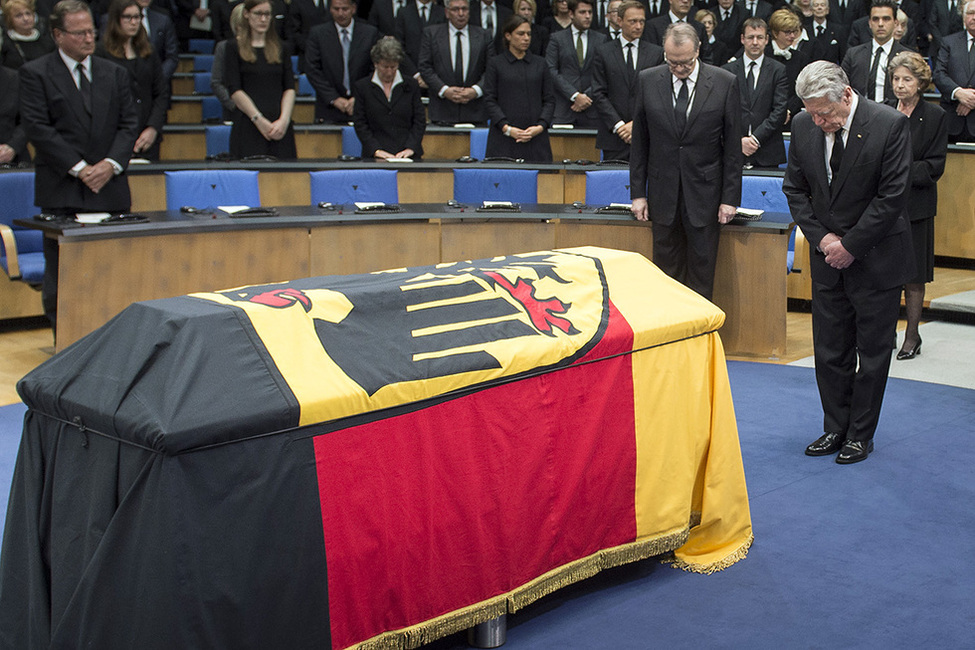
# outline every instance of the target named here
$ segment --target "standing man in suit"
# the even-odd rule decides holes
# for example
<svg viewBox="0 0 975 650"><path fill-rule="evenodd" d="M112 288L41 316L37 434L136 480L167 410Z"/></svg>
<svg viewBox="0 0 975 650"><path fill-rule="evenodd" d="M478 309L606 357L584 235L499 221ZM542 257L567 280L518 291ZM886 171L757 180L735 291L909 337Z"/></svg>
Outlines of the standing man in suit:
<svg viewBox="0 0 975 650"><path fill-rule="evenodd" d="M746 17L754 17L763 19L767 22L773 11L773 5L765 0L742 0L742 5L744 8ZM781 6L789 3L783 3Z"/></svg>
<svg viewBox="0 0 975 650"><path fill-rule="evenodd" d="M491 54L499 54L508 50L503 35L503 29L507 21L511 17L513 12L509 7L501 5L495 0L475 0L470 7L470 24L478 26L487 32L493 44Z"/></svg>
<svg viewBox="0 0 975 650"><path fill-rule="evenodd" d="M790 89L785 66L764 54L769 39L767 25L760 18L748 18L743 24L740 40L743 46L743 57L722 66L737 77L741 98L742 119L741 124L741 146L746 166L774 168L787 161L782 134Z"/></svg>
<svg viewBox="0 0 975 650"><path fill-rule="evenodd" d="M975 0L971 0L960 5L965 29L946 37L942 42L934 72L934 81L941 94L940 104L947 114L949 139L953 142L975 142Z"/></svg>
<svg viewBox="0 0 975 650"><path fill-rule="evenodd" d="M405 0L373 0L372 5L369 9L368 16L368 22L377 28L381 35L396 35L396 23L399 13L403 11L409 3Z"/></svg>
<svg viewBox="0 0 975 650"><path fill-rule="evenodd" d="M703 24L695 20L689 15L692 5L692 0L671 0L669 12L648 21L644 38L655 44L662 45L665 33L671 24L680 23L686 23L692 26L697 33L700 43L700 57L703 62L711 62L710 47L708 43L709 39L706 29Z"/></svg>
<svg viewBox="0 0 975 650"><path fill-rule="evenodd" d="M592 10L592 0L568 0L571 19L570 28L552 33L546 55L546 60L555 85L556 103L553 124L572 124L581 128L598 128L598 115L593 105L592 72L596 49L608 39L607 35L591 30Z"/></svg>
<svg viewBox="0 0 975 650"><path fill-rule="evenodd" d="M912 1L898 3L898 0L891 0L893 4L896 25L898 10L903 11L908 16L907 30L898 41L910 49L916 49L919 20L917 5ZM868 42L872 36L873 27L869 18L870 11L875 3L869 0L868 4L867 15L857 19L850 25L850 34L848 38L848 48Z"/></svg>
<svg viewBox="0 0 975 650"><path fill-rule="evenodd" d="M929 42L929 48L928 53L933 61L937 61L939 50L944 39L949 35L966 29L962 19L962 14L964 10L964 0L931 0L930 7L926 24L927 28L926 38Z"/></svg>
<svg viewBox="0 0 975 650"><path fill-rule="evenodd" d="M667 29L663 46L668 64L643 71L638 75L630 160L632 210L637 219L653 221L653 261L666 273L707 298L712 298L720 225L731 221L741 198L742 153L740 145L741 104L736 79L730 72L702 63L699 59L700 43L696 30L688 24L675 24Z"/></svg>
<svg viewBox="0 0 975 650"><path fill-rule="evenodd" d="M345 123L351 121L354 109L353 84L360 79L372 74L373 68L369 52L379 38L379 32L373 25L354 17L357 6L355 0L331 0L329 10L333 21L316 26L308 33L305 72L316 93L315 122Z"/></svg>
<svg viewBox="0 0 975 650"><path fill-rule="evenodd" d="M896 6L894 0L873 0L869 17L869 25L874 38L869 42L850 48L843 59L842 67L848 78L853 89L867 98L877 102L882 102L895 98L887 80L887 63L892 56L902 51L907 51L906 47L893 39L896 22Z"/></svg>
<svg viewBox="0 0 975 650"><path fill-rule="evenodd" d="M646 0L645 5L647 9L647 17L648 21L659 16L668 14L670 8L670 4L669 0Z"/></svg>
<svg viewBox="0 0 975 650"><path fill-rule="evenodd" d="M793 217L810 243L815 368L824 414L824 434L805 449L808 456L824 456L839 452L836 462L846 464L862 461L871 453L888 374L899 309L901 286L914 276L913 252L906 212L912 157L908 118L889 106L865 100L855 93L842 69L827 61L811 62L799 75L796 88L807 110L793 118L791 151L783 186Z"/></svg>
<svg viewBox="0 0 975 650"><path fill-rule="evenodd" d="M52 34L58 49L26 64L20 68L21 117L29 140L35 147L35 202L44 212L61 215L101 211L119 213L129 211L131 204L129 186L125 173L138 133L138 114L130 92L129 72L123 68L102 58L92 57L95 47L94 22L88 5L81 0L62 0L54 8L51 18ZM58 247L56 239L44 238L45 267L41 299L56 334Z"/></svg>
<svg viewBox="0 0 975 650"><path fill-rule="evenodd" d="M168 81L175 71L178 63L179 45L174 24L167 14L151 5L153 0L137 0L142 16L142 23L146 31L153 49L160 58L164 75Z"/></svg>
<svg viewBox="0 0 975 650"><path fill-rule="evenodd" d="M448 23L428 26L423 33L419 65L420 74L430 91L428 111L431 122L449 124L465 123L484 124L487 119L483 101L483 78L491 48L491 40L485 31L469 23L470 10L468 0L448 0L446 10Z"/></svg>
<svg viewBox="0 0 975 650"><path fill-rule="evenodd" d="M813 17L804 23L805 30L811 41L809 52L811 60L827 60L837 64L841 63L846 52L848 39L848 28L830 17L830 6L828 0L812 0L811 5Z"/></svg>
<svg viewBox="0 0 975 650"><path fill-rule="evenodd" d="M829 0L830 8L830 16L837 22L848 27L856 20L866 15L868 4L861 0Z"/></svg>
<svg viewBox="0 0 975 650"><path fill-rule="evenodd" d="M443 5L430 0L417 0L407 5L397 16L396 37L404 47L406 55L412 62L418 68L423 31L429 25L446 23L446 16Z"/></svg>
<svg viewBox="0 0 975 650"><path fill-rule="evenodd" d="M607 35L610 41L619 38L622 31L619 10L619 6L622 0L612 0L608 5L607 14L607 28L597 30Z"/></svg>
<svg viewBox="0 0 975 650"><path fill-rule="evenodd" d="M739 49L742 25L747 17L744 8L733 0L717 0L716 4L709 9L715 13L717 21L713 34L715 38L726 46L730 55Z"/></svg>
<svg viewBox="0 0 975 650"><path fill-rule="evenodd" d="M305 54L307 39L312 28L330 20L328 5L328 0L292 0L288 6L287 19L287 33L294 46L294 53L299 56L299 70L305 73Z"/></svg>
<svg viewBox="0 0 975 650"><path fill-rule="evenodd" d="M599 116L596 146L603 151L603 160L629 160L632 135L636 82L639 72L663 63L663 48L641 39L645 25L645 8L640 0L625 0L619 4L618 13L622 30L620 38L601 44L597 50L593 71L593 86L594 100Z"/></svg>

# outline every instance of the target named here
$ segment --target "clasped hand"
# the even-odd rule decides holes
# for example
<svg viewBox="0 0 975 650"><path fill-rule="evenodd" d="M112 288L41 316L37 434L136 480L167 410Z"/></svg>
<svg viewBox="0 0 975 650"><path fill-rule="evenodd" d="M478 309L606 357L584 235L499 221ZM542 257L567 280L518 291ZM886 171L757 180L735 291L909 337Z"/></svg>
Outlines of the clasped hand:
<svg viewBox="0 0 975 650"><path fill-rule="evenodd" d="M78 177L93 193L98 194L100 191L114 175L114 168L108 160L103 159L97 163L87 165L78 173Z"/></svg>
<svg viewBox="0 0 975 650"><path fill-rule="evenodd" d="M831 267L842 270L849 267L855 259L853 255L847 251L843 245L840 237L833 233L828 233L821 241L819 247L821 251L825 254L825 260Z"/></svg>

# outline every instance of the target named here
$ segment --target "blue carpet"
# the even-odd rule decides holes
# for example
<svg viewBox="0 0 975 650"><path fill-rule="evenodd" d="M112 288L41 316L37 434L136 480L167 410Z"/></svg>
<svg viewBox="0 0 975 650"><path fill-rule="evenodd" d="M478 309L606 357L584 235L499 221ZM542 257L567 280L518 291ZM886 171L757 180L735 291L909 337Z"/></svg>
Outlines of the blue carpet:
<svg viewBox="0 0 975 650"><path fill-rule="evenodd" d="M854 466L837 466L831 458L808 458L801 452L821 431L822 417L812 369L731 361L729 366L756 540L747 559L711 577L687 573L648 561L620 567L564 589L509 617L507 649L544 648L865 648L970 647L975 621L975 412L975 391L896 379L889 382L874 455ZM25 409L19 405L0 408L0 503L4 511ZM466 648L466 634L457 634L430 644L429 650Z"/></svg>

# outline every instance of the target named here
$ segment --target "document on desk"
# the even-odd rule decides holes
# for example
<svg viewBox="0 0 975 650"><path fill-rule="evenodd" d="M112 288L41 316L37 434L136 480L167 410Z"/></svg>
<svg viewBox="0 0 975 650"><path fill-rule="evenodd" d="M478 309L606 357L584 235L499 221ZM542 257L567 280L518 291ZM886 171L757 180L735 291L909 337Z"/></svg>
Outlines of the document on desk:
<svg viewBox="0 0 975 650"><path fill-rule="evenodd" d="M76 221L85 224L96 224L100 223L111 216L111 214L107 212L98 212L94 213L80 213L76 214Z"/></svg>
<svg viewBox="0 0 975 650"><path fill-rule="evenodd" d="M233 205L229 206L217 206L217 209L232 215L238 212L250 209L250 206L244 205Z"/></svg>

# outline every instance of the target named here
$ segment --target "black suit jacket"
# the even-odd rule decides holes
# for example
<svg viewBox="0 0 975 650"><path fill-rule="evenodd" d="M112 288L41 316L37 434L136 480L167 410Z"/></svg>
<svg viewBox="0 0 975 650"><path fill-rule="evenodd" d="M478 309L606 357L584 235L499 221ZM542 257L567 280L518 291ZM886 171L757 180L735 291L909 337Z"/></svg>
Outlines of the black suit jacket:
<svg viewBox="0 0 975 650"><path fill-rule="evenodd" d="M786 157L782 133L786 114L789 90L785 66L768 56L763 58L755 88L750 93L746 86L747 65L751 61L745 56L725 65L724 69L728 70L736 76L741 94L741 104L742 116L740 137L748 136L749 132L759 141L761 147L745 161L763 167L774 167L786 161Z"/></svg>
<svg viewBox="0 0 975 650"><path fill-rule="evenodd" d="M947 36L943 41L934 70L934 81L941 94L940 105L948 115L948 131L950 135L959 135L967 124L968 133L975 135L975 111L971 112L965 117L957 115L958 102L950 100L952 93L959 88L975 88L975 70L969 69L968 60L967 30Z"/></svg>
<svg viewBox="0 0 975 650"><path fill-rule="evenodd" d="M906 214L911 162L911 138L908 119L896 110L860 97L846 142L841 166L832 185L828 181L825 154L825 136L805 111L793 119L789 162L783 184L793 218L810 244L810 266L812 280L829 287L835 286L842 277L855 276L856 283L877 289L890 289L909 281L914 275L912 245ZM852 265L842 271L829 266L817 246L829 232L841 236L843 247L856 258Z"/></svg>
<svg viewBox="0 0 975 650"><path fill-rule="evenodd" d="M849 49L859 45L871 42L873 37L869 27L869 17L865 16L854 21L851 26L847 43ZM904 35L900 40L900 44L904 45L909 49L917 51L917 21L913 18L909 17L907 30ZM904 2L904 7L910 6L910 3Z"/></svg>
<svg viewBox="0 0 975 650"><path fill-rule="evenodd" d="M605 34L592 30L588 30L588 44L583 65L579 67L572 27L551 34L545 57L554 84L556 99L554 123L574 123L579 116L571 110L572 96L579 91L592 98L593 94L592 81L593 65L597 49L609 39ZM596 110L592 106L582 114L591 122L597 119Z"/></svg>
<svg viewBox="0 0 975 650"><path fill-rule="evenodd" d="M840 65L847 51L849 35L847 27L827 17L822 35L816 36L816 25L811 18L803 23L810 40L810 47L808 51L812 61L823 60L829 61Z"/></svg>
<svg viewBox="0 0 975 650"><path fill-rule="evenodd" d="M122 166L123 170L127 167L137 135L138 116L131 96L128 72L114 63L95 57L91 58L92 109L90 116L85 109L80 92L60 54L56 51L23 65L20 71L21 114L28 138L35 148L35 204L46 209L72 208L85 210L118 212L129 210L131 202L127 178L124 173L112 178L98 194L92 193L83 182L68 173L81 159L93 164L109 157Z"/></svg>
<svg viewBox="0 0 975 650"><path fill-rule="evenodd" d="M842 62L841 66L848 76L851 88L866 97L870 82L870 72L873 61L873 40L848 50ZM897 42L893 42L887 60L888 62L898 53L909 49ZM888 79L885 84L885 90L884 97L886 101L894 98L892 87Z"/></svg>
<svg viewBox="0 0 975 650"><path fill-rule="evenodd" d="M372 5L369 10L368 15L368 22L377 28L381 35L396 35L396 22L397 16L394 12L394 2L397 0L373 0ZM409 4L413 4L412 0Z"/></svg>
<svg viewBox="0 0 975 650"><path fill-rule="evenodd" d="M382 89L374 83L370 77L361 78L354 85L356 99L353 120L357 136L362 144L363 157L372 157L378 148L393 154L408 148L414 151L414 160L423 156L422 138L425 131L426 117L419 86L411 77L403 76L403 82L394 86L388 102Z"/></svg>
<svg viewBox="0 0 975 650"><path fill-rule="evenodd" d="M495 26L495 35L493 39L493 47L492 54L497 54L502 52L507 49L505 43L503 35L503 28L507 20L511 17L513 12L510 8L501 5L495 0L497 23ZM478 26L486 30L482 20L481 13L480 0L471 0L470 5L470 24Z"/></svg>
<svg viewBox="0 0 975 650"><path fill-rule="evenodd" d="M4 67L0 67L0 144L6 144L15 150L15 156L12 162L30 161L30 157L27 148L27 136L20 119L18 72Z"/></svg>
<svg viewBox="0 0 975 650"><path fill-rule="evenodd" d="M937 61L937 53L945 37L956 32L962 31L964 27L961 16L957 10L948 8L948 0L932 0L927 22L927 31L932 37L929 52L933 59Z"/></svg>
<svg viewBox="0 0 975 650"><path fill-rule="evenodd" d="M331 17L327 7L327 0L321 0L320 5L316 6L313 0L292 0L288 6L287 19L287 32L293 44L295 53L298 54L303 64L307 38L312 28L325 22L331 21Z"/></svg>
<svg viewBox="0 0 975 650"><path fill-rule="evenodd" d="M161 11L150 7L148 14L148 20L150 29L149 38L153 49L159 57L165 78L170 79L175 71L178 63L179 47L175 27L170 17Z"/></svg>
<svg viewBox="0 0 975 650"><path fill-rule="evenodd" d="M306 44L305 63L305 72L316 94L315 119L331 122L349 122L349 116L330 105L335 99L352 96L352 87L346 88L343 84L344 75L342 45L335 24L331 21L314 27L309 33ZM378 30L374 26L359 18L354 18L349 54L349 82L351 87L357 80L372 74L373 66L370 55L370 50L380 37Z"/></svg>
<svg viewBox="0 0 975 650"><path fill-rule="evenodd" d="M672 76L667 65L663 65L640 72L637 85L630 159L631 198L647 198L651 221L671 226L677 216L678 192L682 191L689 219L698 228L716 222L719 204L740 205L743 158L740 145L741 106L737 81L732 73L700 62L698 82L683 133L678 133L675 121Z"/></svg>
<svg viewBox="0 0 975 650"><path fill-rule="evenodd" d="M731 14L727 20L723 18L723 12L720 6L716 3L708 7L717 17L717 23L714 30L714 37L721 42L732 52L736 52L741 46L741 31L743 22L747 18L743 6L738 4L734 4L731 9Z"/></svg>
<svg viewBox="0 0 975 650"><path fill-rule="evenodd" d="M467 25L470 42L470 60L467 65L467 71L464 79L456 78L451 61L451 49L454 45L450 40L450 23L427 26L423 33L419 66L419 72L429 88L429 116L431 122L455 123L481 123L486 121L486 114L481 97L466 104L457 104L439 96L440 91L448 86L469 87L477 86L483 90L483 79L491 49L491 42L485 31L474 25Z"/></svg>
<svg viewBox="0 0 975 650"><path fill-rule="evenodd" d="M829 19L848 26L858 19L866 15L869 7L869 2L864 2L864 0L847 0L844 7L841 8L838 0L829 0L830 10L829 15Z"/></svg>
<svg viewBox="0 0 975 650"><path fill-rule="evenodd" d="M909 117L911 140L912 159L910 179L911 186L908 204L908 215L911 222L936 216L937 209L937 182L944 173L947 149L947 116L941 108L922 99Z"/></svg>
<svg viewBox="0 0 975 650"><path fill-rule="evenodd" d="M593 100L599 115L599 122L596 140L596 147L604 150L620 150L628 145L613 132L614 126L621 121L625 123L633 120L638 75L640 71L663 64L663 49L659 46L645 41L640 42L635 71L629 72L627 68L621 43L614 39L600 45L596 53L592 74Z"/></svg>
<svg viewBox="0 0 975 650"><path fill-rule="evenodd" d="M398 15L396 21L396 37L403 45L407 55L416 67L418 66L423 32L426 26L446 23L444 6L432 1L428 6L428 18L425 25L420 17L419 8L416 2L410 2Z"/></svg>
<svg viewBox="0 0 975 650"><path fill-rule="evenodd" d="M755 16L764 20L767 22L773 12L773 5L765 0L759 0L756 7ZM747 5L743 0L738 2L738 3L745 11L746 18L751 16L750 15L747 10Z"/></svg>
<svg viewBox="0 0 975 650"><path fill-rule="evenodd" d="M669 13L647 21L644 33L643 38L655 44L662 46L665 33L671 23L671 19ZM686 22L696 30L701 44L699 53L701 60L707 63L711 63L712 59L711 48L705 27L700 23L687 16Z"/></svg>

